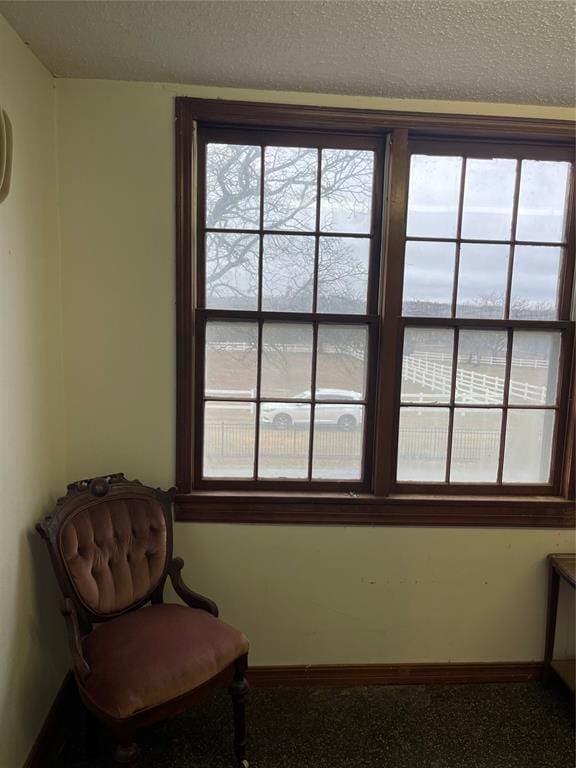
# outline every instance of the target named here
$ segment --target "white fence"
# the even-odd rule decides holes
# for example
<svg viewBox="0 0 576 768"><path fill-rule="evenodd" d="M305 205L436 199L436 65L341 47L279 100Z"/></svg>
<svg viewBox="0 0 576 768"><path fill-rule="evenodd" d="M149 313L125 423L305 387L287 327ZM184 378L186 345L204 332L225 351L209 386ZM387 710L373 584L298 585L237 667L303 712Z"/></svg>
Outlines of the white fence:
<svg viewBox="0 0 576 768"><path fill-rule="evenodd" d="M410 395L410 402L423 403L436 401L440 395L447 400L451 389L451 378L452 354L438 351L425 351L406 355L403 360L402 376L404 380L424 386L433 392ZM486 374L463 368L456 368L456 401L483 404L502 404L505 377ZM546 387L513 380L510 383L510 396L517 402L524 402L528 404L546 404ZM208 390L205 394L209 397L224 398L255 398L255 390ZM546 369L549 363L545 359L533 357L519 358L514 357L514 368ZM474 355L474 363L479 366L505 367L507 359L503 356L489 355ZM212 342L209 346L220 351L242 351L255 350L251 345L239 342ZM311 351L307 345L291 343L279 346L279 350L288 353ZM238 403L220 404L221 409L247 410L253 413L255 409L254 403ZM365 358L362 352L351 349L344 354L360 359ZM330 350L337 354L336 348Z"/></svg>
<svg viewBox="0 0 576 768"><path fill-rule="evenodd" d="M409 395L410 401L423 402L433 402L440 396L448 401L451 388L451 367L437 362L433 356L440 353L427 353L426 355L408 356L403 359L402 377L407 381L419 384L433 390L433 394ZM456 376L456 401L487 404L502 404L505 378L480 373L457 367ZM520 400L533 404L544 404L546 399L546 387L510 380L510 395L516 402ZM451 365L452 359L445 355Z"/></svg>
<svg viewBox="0 0 576 768"><path fill-rule="evenodd" d="M479 355L473 354L474 364L493 367L498 366L505 367L506 363L506 357L495 355ZM542 368L548 368L549 364L546 359L531 357L520 358L514 355L514 367ZM429 360L433 360L451 365L452 359L452 354L444 352L427 351L425 352L414 352L411 356L418 357L422 357Z"/></svg>
<svg viewBox="0 0 576 768"><path fill-rule="evenodd" d="M212 351L237 352L246 352L250 351L257 352L257 343L221 341L209 341L206 346ZM286 343L277 342L273 344L274 351L288 353L302 353L311 354L311 344L290 342ZM325 344L322 349L326 353L350 356L356 359L363 360L365 356L363 350L356 350L351 346L343 348L333 344ZM506 357L492 354L478 355L473 353L474 364L493 367L497 366L506 367ZM425 352L412 352L411 357L420 357L446 364L452 364L452 353L436 351L427 351ZM545 368L549 367L549 362L545 359L534 357L526 357L522 358L514 356L514 367Z"/></svg>

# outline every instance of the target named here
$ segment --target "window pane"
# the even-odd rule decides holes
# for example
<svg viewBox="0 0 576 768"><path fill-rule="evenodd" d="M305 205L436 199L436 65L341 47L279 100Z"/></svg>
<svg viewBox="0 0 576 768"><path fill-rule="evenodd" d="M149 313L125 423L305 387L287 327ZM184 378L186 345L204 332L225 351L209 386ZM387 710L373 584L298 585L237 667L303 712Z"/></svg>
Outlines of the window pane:
<svg viewBox="0 0 576 768"><path fill-rule="evenodd" d="M366 314L369 255L370 243L369 239L329 237L324 237L320 239L319 254L317 312L348 314Z"/></svg>
<svg viewBox="0 0 576 768"><path fill-rule="evenodd" d="M365 395L366 368L368 353L368 329L364 326L356 327L321 324L318 330L316 389L316 397L323 400L338 399L362 399Z"/></svg>
<svg viewBox="0 0 576 768"><path fill-rule="evenodd" d="M361 479L364 413L364 405L338 405L316 404L314 418L313 466L312 473L313 479L345 479L356 480Z"/></svg>
<svg viewBox="0 0 576 768"><path fill-rule="evenodd" d="M550 464L555 416L555 412L550 410L534 410L512 409L508 411L503 476L503 483L548 483L550 475Z"/></svg>
<svg viewBox="0 0 576 768"><path fill-rule="evenodd" d="M369 151L337 149L323 149L322 153L320 227L322 231L361 233L369 233L371 228L371 209L373 178L374 152Z"/></svg>
<svg viewBox="0 0 576 768"><path fill-rule="evenodd" d="M452 456L450 481L455 482L480 483L497 482L502 415L501 409L474 409L456 408L454 414L454 428L452 442Z"/></svg>
<svg viewBox="0 0 576 768"><path fill-rule="evenodd" d="M285 478L298 479L307 478L308 470L310 415L311 406L306 404L285 402L262 403L260 407L259 474L260 478Z"/></svg>
<svg viewBox="0 0 576 768"><path fill-rule="evenodd" d="M515 331L513 338L513 345L509 399L510 404L549 405L556 405L561 334L557 332Z"/></svg>
<svg viewBox="0 0 576 768"><path fill-rule="evenodd" d="M543 242L560 242L564 240L565 216L567 203L570 162L559 162L524 160L522 165L517 231L516 239Z"/></svg>
<svg viewBox="0 0 576 768"><path fill-rule="evenodd" d="M264 196L264 225L266 229L311 231L315 230L316 218L317 178L318 150L311 148L286 147L265 147Z"/></svg>
<svg viewBox="0 0 576 768"><path fill-rule="evenodd" d="M407 225L407 236L444 237L456 237L457 225L462 158L418 155L413 155L411 159Z"/></svg>
<svg viewBox="0 0 576 768"><path fill-rule="evenodd" d="M467 160L463 208L462 237L471 239L494 240L509 240L511 235L512 213L516 172L516 160L504 159L472 159Z"/></svg>
<svg viewBox="0 0 576 768"><path fill-rule="evenodd" d="M209 144L207 148L206 187L206 226L217 228L243 228L254 229L259 227L260 219L260 172L261 150L259 146L250 146L231 144Z"/></svg>
<svg viewBox="0 0 576 768"><path fill-rule="evenodd" d="M450 401L452 375L454 332L450 329L436 329L406 328L404 334L401 396L402 402L434 403L444 403Z"/></svg>
<svg viewBox="0 0 576 768"><path fill-rule="evenodd" d="M456 380L456 402L460 403L501 404L503 400L508 336L506 331L491 331L461 330L459 336L457 373Z"/></svg>
<svg viewBox="0 0 576 768"><path fill-rule="evenodd" d="M263 255L263 267L262 310L311 312L312 306L314 273L315 243L313 237L275 235L264 236Z"/></svg>
<svg viewBox="0 0 576 768"><path fill-rule="evenodd" d="M257 355L258 333L256 323L210 321L206 325L205 368L205 393L207 397L238 398L255 397L256 387Z"/></svg>
<svg viewBox="0 0 576 768"><path fill-rule="evenodd" d="M310 399L313 333L311 324L286 324L264 323L262 334L262 364L261 397Z"/></svg>
<svg viewBox="0 0 576 768"><path fill-rule="evenodd" d="M503 319L504 309L509 251L509 247L505 245L475 244L462 244L460 254L460 262L456 313L458 317Z"/></svg>
<svg viewBox="0 0 576 768"><path fill-rule="evenodd" d="M449 415L449 408L406 408L402 407L400 413L397 477L398 481L416 481L441 482L445 480Z"/></svg>
<svg viewBox="0 0 576 768"><path fill-rule="evenodd" d="M206 402L205 406L204 419L204 437L203 476L209 478L225 477L234 478L252 478L254 473L255 423L255 414L256 408L254 403L226 402Z"/></svg>
<svg viewBox="0 0 576 768"><path fill-rule="evenodd" d="M540 320L557 319L557 313L561 249L556 247L515 246L510 308L510 317L516 319L525 319Z"/></svg>
<svg viewBox="0 0 576 768"><path fill-rule="evenodd" d="M258 237L252 235L211 233L206 234L206 307L211 308L257 310L259 245Z"/></svg>
<svg viewBox="0 0 576 768"><path fill-rule="evenodd" d="M403 316L451 317L451 313L455 258L455 245L451 243L443 243L408 241L406 245L403 298Z"/></svg>

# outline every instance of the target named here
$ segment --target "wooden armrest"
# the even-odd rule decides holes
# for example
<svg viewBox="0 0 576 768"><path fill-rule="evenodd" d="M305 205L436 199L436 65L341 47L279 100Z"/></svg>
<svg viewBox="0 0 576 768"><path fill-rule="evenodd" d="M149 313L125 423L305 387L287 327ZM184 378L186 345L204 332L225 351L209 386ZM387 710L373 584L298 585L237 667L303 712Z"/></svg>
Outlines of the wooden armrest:
<svg viewBox="0 0 576 768"><path fill-rule="evenodd" d="M72 657L74 673L83 681L89 676L91 670L83 654L81 633L80 632L77 614L73 601L69 598L63 598L61 602L61 612L65 619L67 631L69 649Z"/></svg>
<svg viewBox="0 0 576 768"><path fill-rule="evenodd" d="M175 557L169 564L168 571L173 587L178 596L190 607L204 610L217 617L219 612L216 604L208 598L189 589L184 582L182 578L181 573L184 563L183 558Z"/></svg>

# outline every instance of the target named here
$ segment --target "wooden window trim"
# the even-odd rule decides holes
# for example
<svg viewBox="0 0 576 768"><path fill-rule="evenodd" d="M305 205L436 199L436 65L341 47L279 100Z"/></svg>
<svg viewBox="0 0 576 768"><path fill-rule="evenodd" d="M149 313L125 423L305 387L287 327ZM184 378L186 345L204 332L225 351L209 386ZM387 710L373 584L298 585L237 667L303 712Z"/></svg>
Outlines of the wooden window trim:
<svg viewBox="0 0 576 768"><path fill-rule="evenodd" d="M533 140L569 145L574 141L574 122L566 120L552 120L495 116L446 114L417 112L403 112L335 107L281 104L186 97L176 97L176 121L186 119L209 123L215 126L254 126L265 129L277 128L333 132L347 131L364 134L382 134L396 128L410 130L411 134L427 138L438 136L476 136L484 141L491 138L499 142L520 139L524 142Z"/></svg>
<svg viewBox="0 0 576 768"><path fill-rule="evenodd" d="M573 528L576 524L574 503L568 499L556 497L537 497L533 498L461 496L455 497L406 494L383 497L366 494L314 494L290 493L199 491L188 494L176 494L176 521L265 524L292 524L331 525L480 527Z"/></svg>
<svg viewBox="0 0 576 768"><path fill-rule="evenodd" d="M569 413L561 427L566 437L557 486L541 489L535 497L534 486L527 487L527 496L503 495L497 486L492 493L485 487L467 488L467 495L457 495L458 489L434 496L403 484L402 493L396 492L392 479L391 405L395 400L397 382L383 374L381 363L378 371L375 453L384 472L376 473L373 493L321 491L277 491L273 489L215 490L193 488L192 479L193 453L193 383L194 295L192 254L195 250L193 149L191 139L196 121L215 127L250 126L272 131L279 129L388 136L388 175L386 231L385 277L379 315L380 330L386 324L387 334L380 333L380 359L397 359L400 349L400 330L406 319L400 320L402 273L402 255L404 245L409 153L409 141L433 142L451 137L469 142L478 138L478 153L488 140L506 144L507 153L516 143L534 143L536 151L547 154L550 149L573 153L574 123L566 121L412 113L176 98L176 281L177 353L176 520L215 522L375 525L423 525L568 528L576 526L574 503L575 410L573 377L566 376L562 385L572 393L565 401ZM574 221L569 224L569 270L574 270ZM569 302L569 289L561 301Z"/></svg>

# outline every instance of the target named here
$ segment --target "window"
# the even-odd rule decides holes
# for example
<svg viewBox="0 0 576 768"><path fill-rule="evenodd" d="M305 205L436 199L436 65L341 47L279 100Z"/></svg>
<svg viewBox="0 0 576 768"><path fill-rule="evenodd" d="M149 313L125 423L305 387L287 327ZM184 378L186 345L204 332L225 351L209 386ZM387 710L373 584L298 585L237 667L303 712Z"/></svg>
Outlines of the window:
<svg viewBox="0 0 576 768"><path fill-rule="evenodd" d="M305 522L566 525L574 523L571 503L573 428L569 413L573 336L570 308L574 270L571 200L574 174L569 130L540 124L541 136L498 140L499 121L480 142L478 121L462 119L462 132L475 135L470 139L441 138L440 119L428 117L428 131L416 117L255 105L238 105L177 99L177 274L178 300L177 511L180 519Z"/></svg>
<svg viewBox="0 0 576 768"><path fill-rule="evenodd" d="M337 487L344 484L347 491L370 488L370 445L373 440L375 360L384 150L383 140L297 133L201 129L197 148L201 195L198 210L198 247L196 377L197 487Z"/></svg>
<svg viewBox="0 0 576 768"><path fill-rule="evenodd" d="M561 279L567 258L567 215L571 162L525 148L455 147L453 143L415 144L411 148L402 307L403 343L397 449L397 487L409 486L416 490L483 490L488 486L535 494L548 491L554 484L553 457L561 452L562 436L561 360L569 357L570 331L567 306L562 307Z"/></svg>

